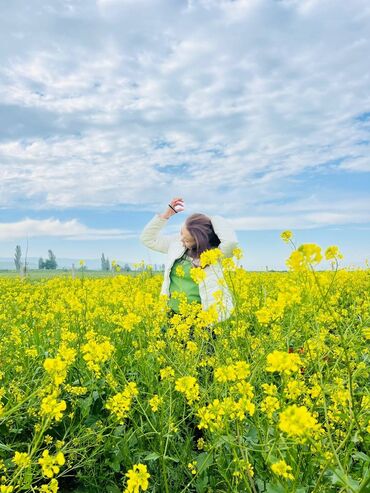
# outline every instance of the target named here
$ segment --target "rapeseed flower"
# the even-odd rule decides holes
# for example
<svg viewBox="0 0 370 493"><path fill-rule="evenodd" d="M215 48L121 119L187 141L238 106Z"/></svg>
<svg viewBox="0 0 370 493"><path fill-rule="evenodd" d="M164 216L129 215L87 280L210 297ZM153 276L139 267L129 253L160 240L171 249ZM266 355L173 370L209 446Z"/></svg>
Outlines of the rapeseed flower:
<svg viewBox="0 0 370 493"><path fill-rule="evenodd" d="M142 464L137 464L125 474L128 479L126 488L123 493L140 493L140 490L145 491L148 489L149 484L148 479L151 477L147 470L147 466Z"/></svg>
<svg viewBox="0 0 370 493"><path fill-rule="evenodd" d="M262 411L267 414L268 418L272 418L274 412L277 411L280 407L280 403L278 399L276 397L268 395L268 396L264 398L261 402L260 406Z"/></svg>
<svg viewBox="0 0 370 493"><path fill-rule="evenodd" d="M16 451L12 460L13 463L15 464L20 468L28 468L31 463L31 458L28 453L16 452L18 451Z"/></svg>
<svg viewBox="0 0 370 493"><path fill-rule="evenodd" d="M59 489L58 481L54 478L50 481L50 483L42 485L40 488L40 492L45 493L57 493Z"/></svg>
<svg viewBox="0 0 370 493"><path fill-rule="evenodd" d="M241 260L239 259L243 258L243 252L241 248L237 247L233 249L232 253L233 257L234 257L238 260Z"/></svg>
<svg viewBox="0 0 370 493"><path fill-rule="evenodd" d="M149 404L153 412L157 412L160 405L163 401L163 399L156 394L149 400Z"/></svg>
<svg viewBox="0 0 370 493"><path fill-rule="evenodd" d="M271 465L271 468L273 472L277 475L282 477L285 479L294 479L294 477L292 473L291 474L292 468L292 467L287 464L284 460L281 460Z"/></svg>
<svg viewBox="0 0 370 493"><path fill-rule="evenodd" d="M290 374L299 370L302 365L301 359L299 355L294 353L289 353L275 350L271 353L267 355L267 364L266 371L271 372L279 372L287 374Z"/></svg>
<svg viewBox="0 0 370 493"><path fill-rule="evenodd" d="M342 260L343 256L340 252L338 247L336 246L331 246L327 248L325 252L325 256L326 260L330 260L338 258Z"/></svg>
<svg viewBox="0 0 370 493"><path fill-rule="evenodd" d="M283 231L280 236L283 241L285 242L289 242L293 235L291 231L289 230L285 230L287 231Z"/></svg>
<svg viewBox="0 0 370 493"><path fill-rule="evenodd" d="M224 366L219 367L215 369L214 374L215 380L222 383L223 382L242 380L248 377L250 373L250 366L244 361L238 361L235 363L230 365Z"/></svg>
<svg viewBox="0 0 370 493"><path fill-rule="evenodd" d="M137 386L135 382L130 382L125 388L123 392L118 393L112 397L109 398L107 402L105 407L112 412L122 425L130 410L133 399L138 395L138 391Z"/></svg>
<svg viewBox="0 0 370 493"><path fill-rule="evenodd" d="M200 256L200 266L203 268L210 265L214 265L218 263L219 259L223 257L223 252L218 248L214 248L204 251Z"/></svg>
<svg viewBox="0 0 370 493"><path fill-rule="evenodd" d="M83 357L86 362L88 367L99 377L101 370L101 365L109 359L115 349L114 347L106 337L101 343L100 343L93 339L90 339L87 343L82 346Z"/></svg>
<svg viewBox="0 0 370 493"><path fill-rule="evenodd" d="M287 407L284 411L280 413L279 418L279 428L289 436L292 437L304 437L316 431L320 428L315 417L309 412L305 406L300 407L296 405L292 405Z"/></svg>
<svg viewBox="0 0 370 493"><path fill-rule="evenodd" d="M199 400L199 386L195 377L189 376L185 376L176 380L175 389L180 392L184 394L189 404L191 404L195 401Z"/></svg>
<svg viewBox="0 0 370 493"><path fill-rule="evenodd" d="M63 413L66 409L66 402L63 400L58 400L58 393L59 392L56 391L42 399L40 412L42 416L46 416L51 419L55 419L55 421L59 421L62 419Z"/></svg>
<svg viewBox="0 0 370 493"><path fill-rule="evenodd" d="M51 378L56 386L58 386L63 383L66 377L67 373L67 366L68 366L67 362L58 357L56 358L47 358L44 362L44 368Z"/></svg>
<svg viewBox="0 0 370 493"><path fill-rule="evenodd" d="M0 485L0 493L12 493L14 491L14 487L9 485L9 486L2 484L4 485Z"/></svg>
<svg viewBox="0 0 370 493"><path fill-rule="evenodd" d="M55 475L59 473L61 466L65 464L65 458L63 453L59 452L55 455L50 455L48 450L44 450L42 456L38 461L42 468L42 472L44 476L51 478Z"/></svg>
<svg viewBox="0 0 370 493"><path fill-rule="evenodd" d="M206 273L205 270L200 267L194 267L190 269L190 275L193 281L197 284L199 284L204 281L206 277Z"/></svg>
<svg viewBox="0 0 370 493"><path fill-rule="evenodd" d="M188 468L190 471L192 475L196 475L197 471L197 461L193 461L189 463L188 464Z"/></svg>
<svg viewBox="0 0 370 493"><path fill-rule="evenodd" d="M168 366L160 370L160 374L161 380L164 380L169 379L167 380L172 380L175 374L174 370L172 367Z"/></svg>

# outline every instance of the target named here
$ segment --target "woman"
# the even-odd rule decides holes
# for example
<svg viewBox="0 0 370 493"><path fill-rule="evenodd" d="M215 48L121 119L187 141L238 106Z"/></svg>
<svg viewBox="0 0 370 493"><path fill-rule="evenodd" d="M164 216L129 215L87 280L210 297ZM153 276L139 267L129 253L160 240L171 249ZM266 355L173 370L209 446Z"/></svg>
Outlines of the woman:
<svg viewBox="0 0 370 493"><path fill-rule="evenodd" d="M199 266L199 259L202 252L214 248L219 248L226 257L231 257L233 251L238 245L236 235L226 220L220 217L209 217L202 214L194 214L188 217L181 229L180 235L165 236L160 233L166 224L168 219L177 213L184 210L183 201L180 197L172 199L164 213L155 215L145 227L140 238L143 244L156 251L167 254L161 294L167 295L169 299L169 306L174 312L178 312L178 300L172 295L176 292L185 293L188 302L200 302L204 311L210 308L215 302L214 293L222 291L222 300L223 308L217 305L218 321L226 320L230 315L233 307L231 294L228 289L225 282L222 282L223 274L220 264L210 265L204 268L206 276L204 280L197 285L190 275L190 268ZM178 266L182 266L181 275L179 271Z"/></svg>

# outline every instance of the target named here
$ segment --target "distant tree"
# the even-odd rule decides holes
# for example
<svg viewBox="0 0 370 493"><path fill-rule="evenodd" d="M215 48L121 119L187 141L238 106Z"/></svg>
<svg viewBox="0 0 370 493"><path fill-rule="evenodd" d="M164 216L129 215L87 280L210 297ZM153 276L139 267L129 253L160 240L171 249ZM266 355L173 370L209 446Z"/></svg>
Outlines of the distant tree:
<svg viewBox="0 0 370 493"><path fill-rule="evenodd" d="M110 269L110 263L109 258L105 258L104 252L103 254L102 252L101 261L101 267L102 271L109 271Z"/></svg>
<svg viewBox="0 0 370 493"><path fill-rule="evenodd" d="M126 272L131 272L131 268L129 264L127 263L126 263L123 268L123 271Z"/></svg>
<svg viewBox="0 0 370 493"><path fill-rule="evenodd" d="M45 262L42 257L40 257L38 263L38 268L40 269L44 269L45 267Z"/></svg>
<svg viewBox="0 0 370 493"><path fill-rule="evenodd" d="M16 269L19 273L21 270L22 263L21 260L22 254L20 245L17 245L15 249L15 253L14 260Z"/></svg>
<svg viewBox="0 0 370 493"><path fill-rule="evenodd" d="M44 264L44 268L50 270L54 270L57 268L57 264L56 257L52 250L49 249L48 252L48 259L45 260Z"/></svg>

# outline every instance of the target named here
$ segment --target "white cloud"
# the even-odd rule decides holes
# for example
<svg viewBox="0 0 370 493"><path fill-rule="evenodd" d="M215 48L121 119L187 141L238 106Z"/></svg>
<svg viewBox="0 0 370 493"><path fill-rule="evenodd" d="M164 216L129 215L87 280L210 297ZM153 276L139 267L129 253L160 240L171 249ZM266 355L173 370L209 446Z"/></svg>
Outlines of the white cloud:
<svg viewBox="0 0 370 493"><path fill-rule="evenodd" d="M182 194L195 209L206 206L211 214L221 207L228 216L249 215L243 224L269 224L276 204L287 201L292 224L337 224L367 216L360 210L349 216L324 208L303 217L296 207L312 193L302 184L307 174L317 176L325 186L315 190L321 204L325 196L334 197L336 192L335 173L363 173L370 170L368 157L369 121L357 117L370 111L370 87L364 62L370 50L370 12L366 0L346 2L303 0L268 1L264 0L194 0L186 2L156 0L101 0L97 3L35 2L31 13L20 3L6 6L9 22L2 36L13 39L9 52L0 52L0 102L5 108L0 114L3 132L0 148L0 206L38 209L132 205L138 208L155 210L173 194ZM349 185L345 195L348 204L360 194ZM260 207L272 202L271 211L261 214Z"/></svg>
<svg viewBox="0 0 370 493"><path fill-rule="evenodd" d="M137 236L131 232L118 229L98 229L90 228L75 219L69 220L64 222L53 218L38 220L27 218L23 220L11 223L0 223L0 240L5 241L35 237L58 237L71 240L88 240L111 239L125 239Z"/></svg>

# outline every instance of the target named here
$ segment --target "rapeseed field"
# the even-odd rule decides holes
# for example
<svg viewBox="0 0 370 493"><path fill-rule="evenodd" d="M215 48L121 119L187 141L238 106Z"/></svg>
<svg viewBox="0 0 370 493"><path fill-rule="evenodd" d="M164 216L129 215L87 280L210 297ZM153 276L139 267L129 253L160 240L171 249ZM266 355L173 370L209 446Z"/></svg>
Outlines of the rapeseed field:
<svg viewBox="0 0 370 493"><path fill-rule="evenodd" d="M217 323L217 310L222 310L222 297L216 293L214 306L207 312L181 301L181 313L169 318L165 299L159 295L162 278L147 268L135 277L117 273L105 278L55 278L47 280L0 279L0 492L84 492L135 493L146 491L161 493L194 492L311 493L370 491L370 433L369 348L370 332L369 269L340 269L341 254L336 246L322 251L318 245L306 244L296 248L288 231L281 236L294 249L287 260L288 272L249 273L239 266L242 251L236 250L233 258L223 258L219 251L205 252L201 266L220 262L236 306L230 319ZM205 279L201 267L192 273L199 284Z"/></svg>

